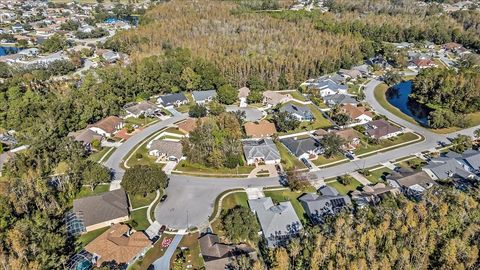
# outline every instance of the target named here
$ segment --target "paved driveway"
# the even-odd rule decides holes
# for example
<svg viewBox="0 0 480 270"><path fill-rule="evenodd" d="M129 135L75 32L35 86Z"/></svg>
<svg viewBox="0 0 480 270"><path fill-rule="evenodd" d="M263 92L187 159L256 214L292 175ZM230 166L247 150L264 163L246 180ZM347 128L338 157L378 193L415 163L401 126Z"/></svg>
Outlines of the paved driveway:
<svg viewBox="0 0 480 270"><path fill-rule="evenodd" d="M204 227L208 225L208 218L213 213L214 203L217 196L225 190L237 188L272 186L279 186L279 181L278 177L270 177L249 179L243 178L238 179L232 178L223 179L219 178L209 178L193 177L177 175L171 175L170 181L167 190L168 197L165 202L158 204L155 210L155 217L158 222L174 229L181 229L189 227Z"/></svg>
<svg viewBox="0 0 480 270"><path fill-rule="evenodd" d="M170 269L170 261L177 247L181 241L182 237L183 239L183 234L180 233L176 235L175 236L171 243L168 247L163 256L156 260L152 265L153 265L155 270L166 270Z"/></svg>

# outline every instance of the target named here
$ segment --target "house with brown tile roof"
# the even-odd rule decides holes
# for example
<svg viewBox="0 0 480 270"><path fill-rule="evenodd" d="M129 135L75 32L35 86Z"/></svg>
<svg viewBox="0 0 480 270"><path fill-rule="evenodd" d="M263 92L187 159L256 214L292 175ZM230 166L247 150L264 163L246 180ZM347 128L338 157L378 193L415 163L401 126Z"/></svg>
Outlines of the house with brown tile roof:
<svg viewBox="0 0 480 270"><path fill-rule="evenodd" d="M350 127L367 123L367 122L372 121L373 117L373 113L367 110L365 107L361 106L353 106L349 104L347 104L341 107L341 112L346 114L353 120L351 124L347 125Z"/></svg>
<svg viewBox="0 0 480 270"><path fill-rule="evenodd" d="M103 136L89 129L83 129L81 130L68 133L68 137L72 137L74 141L81 142L86 148L90 149L91 145L91 143L95 140L101 141L103 138Z"/></svg>
<svg viewBox="0 0 480 270"><path fill-rule="evenodd" d="M96 266L99 267L104 263L109 262L113 262L118 265L127 265L146 253L147 250L151 247L152 243L144 233L132 230L128 225L122 224L116 224L102 234L83 248L88 252L91 253L96 260Z"/></svg>
<svg viewBox="0 0 480 270"><path fill-rule="evenodd" d="M116 116L109 116L89 126L89 129L97 133L106 137L111 137L117 132L125 126L124 121L120 118Z"/></svg>
<svg viewBox="0 0 480 270"><path fill-rule="evenodd" d="M377 120L371 121L365 124L366 130L366 134L372 138L381 139L386 139L394 137L399 135L403 132L402 128L399 127L395 125L391 124L387 121L382 119Z"/></svg>
<svg viewBox="0 0 480 270"><path fill-rule="evenodd" d="M352 128L348 128L346 129L335 131L332 132L346 141L345 145L343 147L344 150L354 150L360 143L361 142L359 133L353 129Z"/></svg>
<svg viewBox="0 0 480 270"><path fill-rule="evenodd" d="M362 207L368 204L375 204L379 202L384 197L388 195L392 195L394 196L400 193L399 189L395 187L388 186L383 183L378 183L371 186L365 186L360 190L356 190L351 193L351 197L353 201L355 201L358 206Z"/></svg>
<svg viewBox="0 0 480 270"><path fill-rule="evenodd" d="M249 122L245 123L244 128L247 136L253 138L263 138L270 137L277 132L276 127L275 129L275 124L270 122L266 120L262 120L257 123L251 122Z"/></svg>
<svg viewBox="0 0 480 270"><path fill-rule="evenodd" d="M77 217L82 220L87 232L129 220L129 206L125 192L123 189L119 189L92 196L76 199L73 202L73 211Z"/></svg>

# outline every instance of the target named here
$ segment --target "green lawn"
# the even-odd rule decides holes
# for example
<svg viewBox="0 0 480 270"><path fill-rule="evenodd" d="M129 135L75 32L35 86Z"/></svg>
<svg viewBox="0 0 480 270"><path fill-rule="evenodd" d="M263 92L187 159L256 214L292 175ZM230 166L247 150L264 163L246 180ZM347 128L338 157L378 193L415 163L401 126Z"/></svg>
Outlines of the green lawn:
<svg viewBox="0 0 480 270"><path fill-rule="evenodd" d="M160 166L164 166L162 164L156 163L156 161L157 157L156 157L149 155L147 147L147 143L144 143L137 149L127 162L127 165L130 167L137 165L151 165L156 164ZM139 153L142 157L138 158L137 154L138 156Z"/></svg>
<svg viewBox="0 0 480 270"><path fill-rule="evenodd" d="M233 175L238 174L247 174L251 172L255 167L253 166L239 166L239 167L235 169L223 168L213 168L207 167L201 164L194 163L190 163L185 160L180 161L180 162L175 169L176 170L189 173L210 174L229 174Z"/></svg>
<svg viewBox="0 0 480 270"><path fill-rule="evenodd" d="M76 197L77 199L81 198L95 195L109 191L109 187L111 187L107 184L103 184L101 185L97 185L93 191L92 191L90 187L85 186L81 188L80 192L78 193Z"/></svg>
<svg viewBox="0 0 480 270"><path fill-rule="evenodd" d="M408 168L416 170L421 170L421 167L427 163L423 160L417 157L405 161L404 161L394 164L396 165L404 168Z"/></svg>
<svg viewBox="0 0 480 270"><path fill-rule="evenodd" d="M370 170L370 175L366 177L368 180L374 184L380 182L384 181L385 179L382 178L382 176L384 177L385 176L392 173L393 171L385 167L382 167L382 168L374 170Z"/></svg>
<svg viewBox="0 0 480 270"><path fill-rule="evenodd" d="M158 118L153 118L147 117L142 119L133 117L130 117L124 120L126 121L124 122L129 123L135 125L141 126L145 126L156 121L160 121L159 120Z"/></svg>
<svg viewBox="0 0 480 270"><path fill-rule="evenodd" d="M300 92L296 91L291 91L293 92L286 92L292 96L292 98L293 98L300 101L305 102L306 100L306 99Z"/></svg>
<svg viewBox="0 0 480 270"><path fill-rule="evenodd" d="M291 134L296 133L307 131L316 130L322 128L327 128L332 126L332 123L324 117L322 113L318 110L317 110L315 106L311 104L305 105L309 107L315 119L316 120L310 121L302 121L299 127L294 130L293 130L286 132L280 133L279 135ZM304 106L301 104L299 104L295 102L289 102L299 106Z"/></svg>
<svg viewBox="0 0 480 270"><path fill-rule="evenodd" d="M109 229L110 227L106 226L108 227L106 227L91 231L81 235L76 241L76 246L80 249L84 247L93 240Z"/></svg>
<svg viewBox="0 0 480 270"><path fill-rule="evenodd" d="M176 134L183 136L185 136L185 133L184 133L177 128L171 127L168 128L163 131L166 132ZM175 138L180 138L178 137L177 137Z"/></svg>
<svg viewBox="0 0 480 270"><path fill-rule="evenodd" d="M304 224L307 222L307 218L305 212L305 211L301 204L297 199L299 197L304 193L300 192L295 192L288 189L287 189L282 190L264 191L266 197L271 197L272 199L275 203L287 201L290 201L295 210L296 213L299 218Z"/></svg>
<svg viewBox="0 0 480 270"><path fill-rule="evenodd" d="M360 147L359 147L354 151L356 155L364 154L370 152L383 149L387 147L392 147L400 144L409 142L410 141L414 141L418 139L418 135L414 133L408 132L392 138L390 139L386 139L380 140L380 143L376 145L372 144L366 144L367 140L366 136L362 135L361 136L362 142ZM388 148L387 151L389 150Z"/></svg>
<svg viewBox="0 0 480 270"><path fill-rule="evenodd" d="M178 253L180 253L181 249L185 249L186 257L186 262L179 269L204 269L204 262L200 252L200 246L198 241L199 235L197 232L192 234L184 235L179 245L171 259L170 265L172 266L175 259ZM191 265L191 267L187 268L187 265Z"/></svg>
<svg viewBox="0 0 480 270"><path fill-rule="evenodd" d="M99 162L102 157L112 148L110 147L103 147L100 151L94 152L93 153L89 155L88 160L94 161L95 162ZM113 149L109 154L110 156L113 152ZM109 156L105 157L108 158L108 157Z"/></svg>
<svg viewBox="0 0 480 270"><path fill-rule="evenodd" d="M319 155L317 159L316 160L312 160L313 163L318 166L323 166L323 165L338 161L343 160L348 160L346 157L341 154L338 154L330 158L327 158L323 155Z"/></svg>
<svg viewBox="0 0 480 270"><path fill-rule="evenodd" d="M140 207L149 205L155 198L156 196L156 192L153 192L148 194L144 197L143 195L136 194L138 195L130 196L129 194L130 203L132 204L132 208L134 209Z"/></svg>
<svg viewBox="0 0 480 270"><path fill-rule="evenodd" d="M351 183L348 185L344 185L342 184L337 181L328 183L326 184L328 185L335 188L339 193L343 195L347 195L350 191L353 191L362 186L362 184L356 180L354 179L352 179Z"/></svg>
<svg viewBox="0 0 480 270"><path fill-rule="evenodd" d="M307 167L300 160L293 156L283 144L279 142L275 142L281 156L281 162L284 170L287 171L297 169L302 169Z"/></svg>
<svg viewBox="0 0 480 270"><path fill-rule="evenodd" d="M130 213L131 219L127 222L126 223L128 224L135 229L135 230L140 231L146 230L149 226L150 225L147 219L147 208L143 208L135 211L131 211Z"/></svg>
<svg viewBox="0 0 480 270"><path fill-rule="evenodd" d="M360 86L356 84L352 85L348 85L348 93L354 95L359 95L360 93Z"/></svg>

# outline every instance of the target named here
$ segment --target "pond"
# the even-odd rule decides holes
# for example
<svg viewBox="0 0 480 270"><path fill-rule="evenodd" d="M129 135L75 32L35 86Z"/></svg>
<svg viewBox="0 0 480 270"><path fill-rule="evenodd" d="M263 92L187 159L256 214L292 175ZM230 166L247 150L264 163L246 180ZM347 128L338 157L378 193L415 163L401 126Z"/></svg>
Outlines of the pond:
<svg viewBox="0 0 480 270"><path fill-rule="evenodd" d="M386 93L386 98L389 103L399 109L400 111L409 116L422 125L428 126L428 115L430 111L424 105L420 104L414 100L409 97L412 91L413 83L412 81L404 81L390 88Z"/></svg>
<svg viewBox="0 0 480 270"><path fill-rule="evenodd" d="M0 47L0 56L3 56L16 53L20 50L19 49L15 47L1 46Z"/></svg>

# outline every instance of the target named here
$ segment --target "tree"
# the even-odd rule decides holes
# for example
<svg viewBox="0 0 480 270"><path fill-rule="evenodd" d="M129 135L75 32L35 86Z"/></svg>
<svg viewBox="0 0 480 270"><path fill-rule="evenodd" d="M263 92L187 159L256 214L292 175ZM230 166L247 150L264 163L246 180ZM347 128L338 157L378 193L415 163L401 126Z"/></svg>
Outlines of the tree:
<svg viewBox="0 0 480 270"><path fill-rule="evenodd" d="M462 153L471 148L473 144L471 137L467 135L462 135L458 134L457 137L452 140L452 144L453 144L452 150L459 153Z"/></svg>
<svg viewBox="0 0 480 270"><path fill-rule="evenodd" d="M234 103L238 100L238 96L237 92L234 87L233 87L229 84L227 84L220 87L217 92L217 98L219 102L223 104L230 105Z"/></svg>
<svg viewBox="0 0 480 270"><path fill-rule="evenodd" d="M342 152L342 147L345 143L345 140L339 136L335 134L327 134L322 138L320 143L323 147L324 151L324 155L328 158L329 158Z"/></svg>
<svg viewBox="0 0 480 270"><path fill-rule="evenodd" d="M166 187L168 179L167 175L163 171L161 167L156 165L136 165L127 169L125 172L121 185L124 190L131 195L140 194L144 196L158 189L162 189Z"/></svg>
<svg viewBox="0 0 480 270"><path fill-rule="evenodd" d="M347 175L342 175L344 176L339 176L337 177L337 181L343 185L349 185L351 184L353 180L351 176Z"/></svg>
<svg viewBox="0 0 480 270"><path fill-rule="evenodd" d="M258 76L253 75L251 76L250 76L246 84L246 85L251 91L252 92L262 92L266 90L266 85L265 81L261 80Z"/></svg>
<svg viewBox="0 0 480 270"><path fill-rule="evenodd" d="M306 177L303 172L301 172L294 170L296 171L288 171L287 173L287 177L288 181L287 183L289 188L294 191L305 191L309 190L312 186L311 184Z"/></svg>
<svg viewBox="0 0 480 270"><path fill-rule="evenodd" d="M99 184L103 183L107 183L110 182L110 174L107 168L95 162L88 162L87 165L82 174L82 184L90 186L92 190Z"/></svg>
<svg viewBox="0 0 480 270"><path fill-rule="evenodd" d="M476 140L480 139L480 129L476 129L474 132L474 135L475 139L478 139Z"/></svg>
<svg viewBox="0 0 480 270"><path fill-rule="evenodd" d="M182 80L184 84L184 88L189 91L197 89L198 86L200 82L201 78L192 68L188 67L186 67L182 72L181 76L181 80Z"/></svg>
<svg viewBox="0 0 480 270"><path fill-rule="evenodd" d="M233 242L242 242L249 241L253 242L257 240L258 236L258 232L260 229L255 215L250 209L240 206L238 206L223 213L221 217L221 227L225 234L226 238Z"/></svg>
<svg viewBox="0 0 480 270"><path fill-rule="evenodd" d="M393 86L401 82L402 80L402 78L400 74L396 72L390 71L388 71L384 76L384 81L387 85L392 86Z"/></svg>
<svg viewBox="0 0 480 270"><path fill-rule="evenodd" d="M226 112L226 110L225 106L216 101L213 101L208 104L208 110L211 115L217 116L225 112Z"/></svg>
<svg viewBox="0 0 480 270"><path fill-rule="evenodd" d="M250 91L250 92L247 97L247 103L249 104L253 104L262 102L263 98L263 93L259 91Z"/></svg>
<svg viewBox="0 0 480 270"><path fill-rule="evenodd" d="M332 118L333 122L334 120L336 124L340 126L344 126L350 123L352 119L351 120L350 116L344 113L337 113L339 114L335 114Z"/></svg>
<svg viewBox="0 0 480 270"><path fill-rule="evenodd" d="M205 117L207 114L207 109L204 105L198 104L194 104L190 106L189 111L189 115L190 117L199 118Z"/></svg>
<svg viewBox="0 0 480 270"><path fill-rule="evenodd" d="M228 266L227 269L232 270L250 270L254 268L255 260L253 260L250 256L246 254L243 254L239 256L234 256Z"/></svg>
<svg viewBox="0 0 480 270"><path fill-rule="evenodd" d="M285 112L279 112L273 115L272 119L278 131L283 132L296 129L300 126L300 121L292 114L288 112L284 111Z"/></svg>
<svg viewBox="0 0 480 270"><path fill-rule="evenodd" d="M64 49L67 48L67 42L64 36L63 36L59 34L54 34L54 35L45 40L41 45L40 48L43 53L53 53Z"/></svg>

